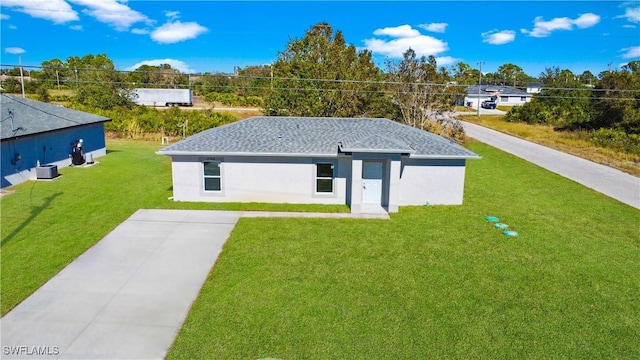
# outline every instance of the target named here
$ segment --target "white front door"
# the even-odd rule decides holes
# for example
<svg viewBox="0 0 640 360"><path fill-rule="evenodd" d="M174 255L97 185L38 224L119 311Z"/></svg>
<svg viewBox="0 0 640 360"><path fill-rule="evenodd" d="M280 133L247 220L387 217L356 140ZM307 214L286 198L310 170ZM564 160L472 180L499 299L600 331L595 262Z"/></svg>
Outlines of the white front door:
<svg viewBox="0 0 640 360"><path fill-rule="evenodd" d="M363 194L362 203L373 203L380 204L382 199L383 165L382 161L363 161L363 169L362 173L363 185Z"/></svg>

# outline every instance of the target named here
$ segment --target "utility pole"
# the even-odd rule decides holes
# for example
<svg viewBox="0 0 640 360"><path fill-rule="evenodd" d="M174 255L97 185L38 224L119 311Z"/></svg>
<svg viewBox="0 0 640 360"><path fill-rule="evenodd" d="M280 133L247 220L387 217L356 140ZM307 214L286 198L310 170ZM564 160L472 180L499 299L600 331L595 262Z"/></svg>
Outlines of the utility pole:
<svg viewBox="0 0 640 360"><path fill-rule="evenodd" d="M477 107L477 115L479 118L480 114L480 106L481 108L480 99L481 90L482 76L482 66L483 62L481 61L482 62L478 62L479 66L479 79L478 88Z"/></svg>
<svg viewBox="0 0 640 360"><path fill-rule="evenodd" d="M25 98L24 78L23 75L23 69L21 61L21 55L17 55L19 56L19 61L20 73L21 83L22 97Z"/></svg>
<svg viewBox="0 0 640 360"><path fill-rule="evenodd" d="M59 77L58 69L56 69L56 74L57 84L58 90L60 90L60 86Z"/></svg>

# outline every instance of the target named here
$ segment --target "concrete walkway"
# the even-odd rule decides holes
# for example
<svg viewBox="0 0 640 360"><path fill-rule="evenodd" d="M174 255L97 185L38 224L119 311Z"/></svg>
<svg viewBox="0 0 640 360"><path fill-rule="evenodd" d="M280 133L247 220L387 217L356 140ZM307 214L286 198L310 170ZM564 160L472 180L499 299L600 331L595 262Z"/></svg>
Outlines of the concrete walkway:
<svg viewBox="0 0 640 360"><path fill-rule="evenodd" d="M621 171L546 147L471 123L461 121L467 135L482 142L517 156L537 165L581 184L631 206L640 209L640 178L628 174Z"/></svg>
<svg viewBox="0 0 640 360"><path fill-rule="evenodd" d="M165 356L225 243L240 217L388 218L388 215L358 215L348 214L211 211L157 210L139 210L65 268L5 316L1 321L2 359L161 359Z"/></svg>

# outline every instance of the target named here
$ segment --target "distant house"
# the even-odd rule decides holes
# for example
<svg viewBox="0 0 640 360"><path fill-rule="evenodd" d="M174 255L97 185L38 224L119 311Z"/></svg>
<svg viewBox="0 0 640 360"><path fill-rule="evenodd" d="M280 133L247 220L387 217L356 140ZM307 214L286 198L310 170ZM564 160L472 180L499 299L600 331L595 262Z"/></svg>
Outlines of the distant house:
<svg viewBox="0 0 640 360"><path fill-rule="evenodd" d="M542 83L538 82L532 82L527 85L526 92L530 94L537 94L541 92L542 87Z"/></svg>
<svg viewBox="0 0 640 360"><path fill-rule="evenodd" d="M473 85L466 88L465 103L470 105L475 108L485 100L492 100L496 101L497 105L510 106L514 106L521 105L530 101L533 95L519 89L513 87L496 85Z"/></svg>
<svg viewBox="0 0 640 360"><path fill-rule="evenodd" d="M104 123L111 119L46 103L31 100L11 95L1 94L1 131L0 135L2 188L36 178L36 164L46 165L67 166L71 164L71 155L74 144L78 144L82 140L82 154L95 158L106 154L104 127Z"/></svg>
<svg viewBox="0 0 640 360"><path fill-rule="evenodd" d="M462 204L464 185L466 160L480 158L476 154L442 137L386 119L275 117L262 116L251 118L205 131L162 149L158 153L172 158L173 198L177 201L348 204L354 213L361 213L382 211L395 212L404 205L447 204Z"/></svg>
<svg viewBox="0 0 640 360"><path fill-rule="evenodd" d="M20 81L24 80L25 82L36 81L35 79L29 76L15 76L3 74L0 74L0 83L2 83L9 79L14 79L18 81Z"/></svg>

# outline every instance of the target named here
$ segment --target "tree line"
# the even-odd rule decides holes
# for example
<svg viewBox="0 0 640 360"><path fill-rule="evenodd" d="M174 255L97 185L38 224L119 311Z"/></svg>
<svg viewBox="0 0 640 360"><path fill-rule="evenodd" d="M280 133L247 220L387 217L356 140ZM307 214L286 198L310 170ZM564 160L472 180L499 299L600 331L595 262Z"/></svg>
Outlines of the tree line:
<svg viewBox="0 0 640 360"><path fill-rule="evenodd" d="M420 57L411 49L407 49L400 60L388 59L383 70L373 62L372 53L367 50L357 50L353 44L347 44L341 31L333 29L328 23L318 23L306 31L304 37L290 40L271 65L239 67L231 74L212 73L184 74L167 64L156 66L144 65L133 71L125 72L116 71L112 61L104 54L69 58L65 61L54 59L43 62L39 71L30 71L30 76L38 80L27 87L45 101L49 89L60 87L74 90L74 96L69 99L73 104L99 109L132 108L129 92L133 87L191 88L196 96L227 105L260 106L267 115L368 117L385 117L446 136L460 139L464 133L458 123L440 115L453 109L456 102L465 96L466 86L479 83L480 71L461 61L450 68L439 66L433 56ZM634 61L617 71L605 71L596 76L588 71L578 74L556 68L548 68L537 77L529 76L516 64L504 64L494 73L482 73L482 84L495 84L522 87L533 81L541 81L543 89L530 103L511 109L506 118L510 121L551 124L562 130L617 131L627 135L640 134L640 62ZM6 82L2 85L5 91L18 92L15 85Z"/></svg>

